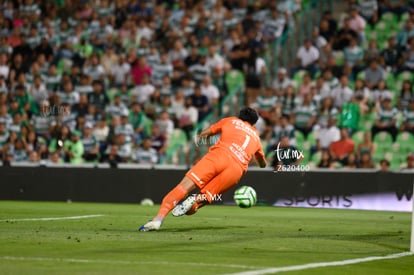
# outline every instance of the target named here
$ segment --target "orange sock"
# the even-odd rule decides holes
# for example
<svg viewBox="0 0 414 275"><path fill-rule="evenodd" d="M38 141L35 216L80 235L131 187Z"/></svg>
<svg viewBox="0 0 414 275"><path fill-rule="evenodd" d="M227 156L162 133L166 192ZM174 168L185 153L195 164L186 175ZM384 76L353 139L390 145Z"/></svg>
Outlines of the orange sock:
<svg viewBox="0 0 414 275"><path fill-rule="evenodd" d="M174 208L176 204L182 200L187 194L188 193L186 189L181 185L179 184L173 189L164 197L158 213L156 217L156 218L163 219L167 216L170 211Z"/></svg>

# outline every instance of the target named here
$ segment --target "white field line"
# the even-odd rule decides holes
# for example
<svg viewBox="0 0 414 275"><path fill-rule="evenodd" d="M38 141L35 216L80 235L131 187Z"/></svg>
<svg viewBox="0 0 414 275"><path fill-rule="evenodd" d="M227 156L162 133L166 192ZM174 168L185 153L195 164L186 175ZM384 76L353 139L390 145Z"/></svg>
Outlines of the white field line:
<svg viewBox="0 0 414 275"><path fill-rule="evenodd" d="M59 217L55 217L37 218L31 218L13 219L6 219L0 220L0 222L10 222L29 221L48 221L63 220L67 220L82 219L100 217L105 215L99 214L95 214L97 215L91 215L75 216Z"/></svg>
<svg viewBox="0 0 414 275"><path fill-rule="evenodd" d="M106 264L131 265L172 265L195 266L217 267L230 268L251 269L264 268L262 267L245 265L229 264L206 263L192 262L181 262L159 261L118 261L108 260L90 259L68 258L59 258L37 257L26 257L4 256L0 256L0 261L24 261L31 262L29 261L52 262L59 262L78 263Z"/></svg>
<svg viewBox="0 0 414 275"><path fill-rule="evenodd" d="M297 265L282 267L277 267L261 269L235 273L231 273L231 275L256 275L273 274L283 272L303 270L315 268L327 267L334 266L340 266L349 265L366 262L381 260L394 259L414 255L414 252L404 252L402 253L392 254L384 256L375 256L363 258L359 258L339 261L330 262L308 263L310 264Z"/></svg>

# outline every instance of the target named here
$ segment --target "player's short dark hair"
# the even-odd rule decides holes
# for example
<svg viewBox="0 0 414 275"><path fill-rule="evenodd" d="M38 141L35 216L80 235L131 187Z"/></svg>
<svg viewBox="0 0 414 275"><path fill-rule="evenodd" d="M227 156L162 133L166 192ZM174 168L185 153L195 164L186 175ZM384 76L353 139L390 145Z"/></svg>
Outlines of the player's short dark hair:
<svg viewBox="0 0 414 275"><path fill-rule="evenodd" d="M239 113L238 118L251 124L252 125L254 125L257 121L259 117L255 109L248 107L244 107L246 108L242 108Z"/></svg>

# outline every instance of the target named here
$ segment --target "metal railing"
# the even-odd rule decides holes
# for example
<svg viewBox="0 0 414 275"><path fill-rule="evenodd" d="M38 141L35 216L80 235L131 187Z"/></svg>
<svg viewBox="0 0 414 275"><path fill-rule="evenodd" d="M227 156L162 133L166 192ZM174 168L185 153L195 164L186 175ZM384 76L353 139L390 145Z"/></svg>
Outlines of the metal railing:
<svg viewBox="0 0 414 275"><path fill-rule="evenodd" d="M333 11L334 7L338 1L330 0L324 0L320 1L316 0L310 0L305 3L301 11L296 14L295 19L295 27L288 32L284 42L284 47L280 50L277 64L282 67L289 69L291 69L293 65L296 58L296 54L298 49L303 43L304 39L311 38L312 32L314 28L319 26L319 23L324 11Z"/></svg>

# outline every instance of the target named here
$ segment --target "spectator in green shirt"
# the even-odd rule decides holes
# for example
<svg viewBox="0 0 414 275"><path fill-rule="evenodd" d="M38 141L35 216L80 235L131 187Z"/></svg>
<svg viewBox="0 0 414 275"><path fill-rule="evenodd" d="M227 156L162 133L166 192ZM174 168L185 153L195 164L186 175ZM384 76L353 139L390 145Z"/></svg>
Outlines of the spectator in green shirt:
<svg viewBox="0 0 414 275"><path fill-rule="evenodd" d="M131 107L131 111L129 113L129 121L132 125L135 133L134 136L134 141L138 143L140 141L146 136L145 129L148 119L143 110L142 111L142 107L139 103L135 102L134 102Z"/></svg>
<svg viewBox="0 0 414 275"><path fill-rule="evenodd" d="M73 164L78 164L83 162L83 160L82 156L84 153L84 149L82 141L80 139L81 133L76 130L71 133L71 139L64 143L64 150L66 154L67 158L68 161Z"/></svg>
<svg viewBox="0 0 414 275"><path fill-rule="evenodd" d="M38 109L34 100L32 96L26 91L24 86L22 85L17 85L15 89L15 99L17 100L19 107L27 113L37 114L38 113Z"/></svg>

